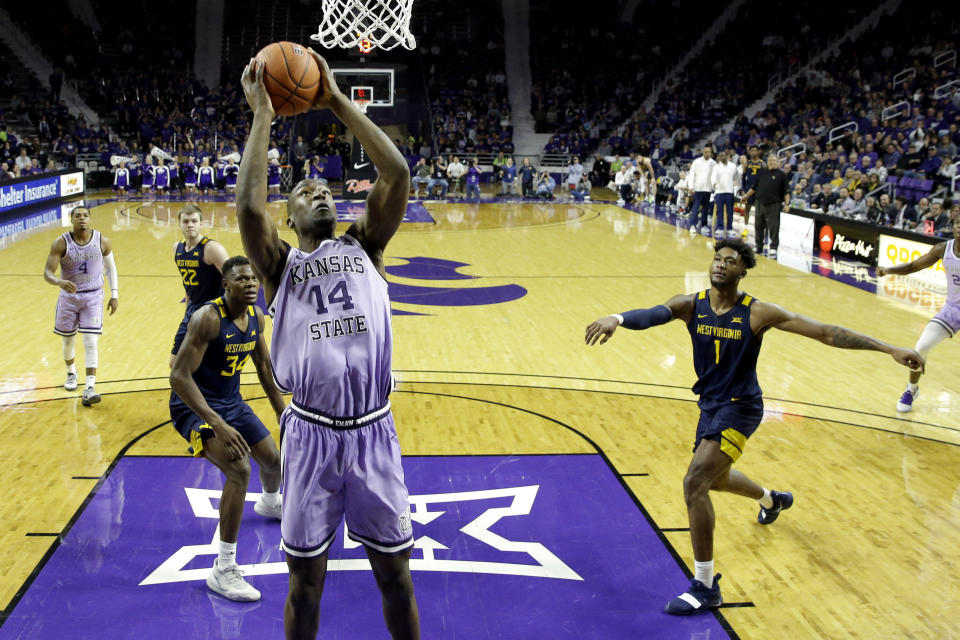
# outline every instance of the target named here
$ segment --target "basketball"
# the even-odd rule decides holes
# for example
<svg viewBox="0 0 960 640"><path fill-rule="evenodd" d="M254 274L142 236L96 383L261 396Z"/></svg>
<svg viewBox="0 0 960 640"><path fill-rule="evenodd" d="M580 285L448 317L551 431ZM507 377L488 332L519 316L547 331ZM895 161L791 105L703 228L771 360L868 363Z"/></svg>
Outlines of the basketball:
<svg viewBox="0 0 960 640"><path fill-rule="evenodd" d="M304 46L284 41L270 44L259 51L255 57L265 65L263 79L267 91L270 96L276 114L286 116L301 114L309 110L322 86L320 71L317 63Z"/></svg>

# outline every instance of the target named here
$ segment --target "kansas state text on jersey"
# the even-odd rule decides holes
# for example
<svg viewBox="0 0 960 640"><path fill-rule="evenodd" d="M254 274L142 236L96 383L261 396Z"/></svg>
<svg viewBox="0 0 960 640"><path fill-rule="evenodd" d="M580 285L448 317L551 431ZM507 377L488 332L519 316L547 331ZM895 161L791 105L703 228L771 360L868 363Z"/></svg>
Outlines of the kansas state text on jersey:
<svg viewBox="0 0 960 640"><path fill-rule="evenodd" d="M387 284L357 240L347 234L335 239L324 240L310 255L292 246L270 311L274 321L271 354L275 376L280 387L292 391L296 402L308 407L319 407L331 415L344 417L364 415L385 405L391 389L392 325Z"/></svg>

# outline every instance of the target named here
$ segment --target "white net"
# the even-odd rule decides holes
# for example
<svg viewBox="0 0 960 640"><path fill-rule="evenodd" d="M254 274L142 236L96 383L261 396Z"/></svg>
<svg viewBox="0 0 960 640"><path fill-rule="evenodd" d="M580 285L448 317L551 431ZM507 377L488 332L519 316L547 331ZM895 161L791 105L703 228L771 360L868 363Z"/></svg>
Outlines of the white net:
<svg viewBox="0 0 960 640"><path fill-rule="evenodd" d="M399 45L411 50L416 48L416 41L409 28L413 0L323 0L322 5L323 16L318 32L310 37L326 48L340 47L345 48L359 47L365 49L380 48L388 51Z"/></svg>

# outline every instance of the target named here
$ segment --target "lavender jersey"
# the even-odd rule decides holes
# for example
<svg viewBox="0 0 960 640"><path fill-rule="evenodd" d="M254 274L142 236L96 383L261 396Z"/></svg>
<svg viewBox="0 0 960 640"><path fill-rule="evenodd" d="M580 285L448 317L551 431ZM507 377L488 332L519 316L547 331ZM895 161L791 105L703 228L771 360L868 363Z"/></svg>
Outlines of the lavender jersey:
<svg viewBox="0 0 960 640"><path fill-rule="evenodd" d="M92 291L101 289L103 284L103 257L101 247L101 236L99 231L93 231L91 240L83 245L78 245L74 240L71 232L63 234L66 244L66 253L60 260L61 277L74 283L77 287L78 292Z"/></svg>
<svg viewBox="0 0 960 640"><path fill-rule="evenodd" d="M960 260L955 253L956 239L952 239L947 242L943 259L943 265L947 278L947 304L960 307Z"/></svg>
<svg viewBox="0 0 960 640"><path fill-rule="evenodd" d="M326 240L311 254L291 246L270 312L274 319L271 353L275 376L280 387L293 393L294 401L305 406L318 408L331 416L350 417L368 414L386 404L391 388L392 329L390 303L387 284L357 240L348 234L335 239Z"/></svg>

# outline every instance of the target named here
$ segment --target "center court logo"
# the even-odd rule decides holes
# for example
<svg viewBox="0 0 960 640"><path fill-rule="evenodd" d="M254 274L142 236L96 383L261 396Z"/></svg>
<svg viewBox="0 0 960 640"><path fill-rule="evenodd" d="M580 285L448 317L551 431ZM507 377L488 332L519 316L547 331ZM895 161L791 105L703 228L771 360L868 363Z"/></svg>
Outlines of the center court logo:
<svg viewBox="0 0 960 640"><path fill-rule="evenodd" d="M833 248L835 236L833 229L828 225L823 225L819 235L819 246L822 252L830 252Z"/></svg>
<svg viewBox="0 0 960 640"><path fill-rule="evenodd" d="M504 518L528 516L533 508L540 485L531 485L505 488L410 496L410 519L435 537L422 533L415 537L414 548L418 550L410 560L410 568L414 571L509 575L582 581L581 577L543 544L533 541L512 540L493 531ZM208 543L183 545L140 582L140 586L204 580L209 573L209 557L218 554L219 525ZM348 538L345 530L338 537L342 546L341 557L328 560L328 571L369 570L370 565L359 544ZM183 487L194 517L217 520L221 490ZM239 565L246 575L265 575L287 573L287 564L281 561ZM479 514L458 530L445 525L443 516L454 517L479 510ZM473 541L471 557L463 558L461 550L472 546L463 536ZM194 561L201 556L209 556L201 564L204 568L186 568L198 564ZM248 493L245 500L255 502L260 494Z"/></svg>

